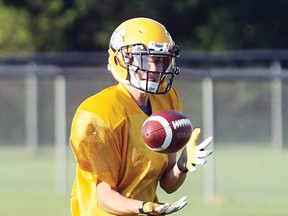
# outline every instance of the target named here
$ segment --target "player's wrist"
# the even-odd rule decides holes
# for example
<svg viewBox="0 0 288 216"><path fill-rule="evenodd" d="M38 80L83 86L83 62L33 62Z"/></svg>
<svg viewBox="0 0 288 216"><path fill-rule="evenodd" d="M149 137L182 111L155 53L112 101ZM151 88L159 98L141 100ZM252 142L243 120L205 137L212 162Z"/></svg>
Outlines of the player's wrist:
<svg viewBox="0 0 288 216"><path fill-rule="evenodd" d="M158 212L154 212L155 207L159 204L157 204L152 202L150 202L144 201L146 202L142 202L138 208L138 210L141 216L142 215L150 215L148 216L161 215L156 213Z"/></svg>
<svg viewBox="0 0 288 216"><path fill-rule="evenodd" d="M189 171L186 166L182 164L178 161L176 164L176 165L178 169L181 173L187 173Z"/></svg>
<svg viewBox="0 0 288 216"><path fill-rule="evenodd" d="M138 208L139 213L142 214L146 214L143 208L146 202L142 202Z"/></svg>
<svg viewBox="0 0 288 216"><path fill-rule="evenodd" d="M187 151L186 147L185 147L182 152L176 164L179 171L183 173L187 173L188 171L188 169L186 165L187 165Z"/></svg>

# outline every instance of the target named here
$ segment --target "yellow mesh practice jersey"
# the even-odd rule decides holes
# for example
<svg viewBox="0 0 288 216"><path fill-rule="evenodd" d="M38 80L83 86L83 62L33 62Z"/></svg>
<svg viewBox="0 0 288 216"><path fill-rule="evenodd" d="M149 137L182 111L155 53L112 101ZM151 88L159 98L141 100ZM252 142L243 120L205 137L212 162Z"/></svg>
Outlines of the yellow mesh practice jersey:
<svg viewBox="0 0 288 216"><path fill-rule="evenodd" d="M156 188L159 180L168 163L168 155L155 152L146 147L141 137L141 131L142 125L148 116L143 112L135 102L122 84L119 84L108 88L95 95L88 98L79 106L73 119L71 130L70 143L77 162L77 170L71 198L71 207L72 215L79 216L110 215L99 208L97 203L96 186L97 181L103 181L109 184L125 197L146 201L157 201ZM165 109L172 109L181 112L182 106L176 91L173 87L167 94L155 95L149 95L149 98L153 113Z"/></svg>

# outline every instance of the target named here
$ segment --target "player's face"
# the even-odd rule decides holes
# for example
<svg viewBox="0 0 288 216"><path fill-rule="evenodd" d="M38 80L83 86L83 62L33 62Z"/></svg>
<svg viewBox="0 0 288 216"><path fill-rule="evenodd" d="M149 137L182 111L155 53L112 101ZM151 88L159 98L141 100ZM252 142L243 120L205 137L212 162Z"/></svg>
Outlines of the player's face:
<svg viewBox="0 0 288 216"><path fill-rule="evenodd" d="M137 66L139 66L140 70L155 72L164 72L167 70L171 63L172 59L170 56L149 55L134 55L133 60L133 64Z"/></svg>
<svg viewBox="0 0 288 216"><path fill-rule="evenodd" d="M139 76L139 79L143 80L147 80L155 82L159 82L160 80L161 74L159 73L166 71L170 65L172 60L171 61L171 57L167 56L147 55L135 55L133 59L133 65L138 66L139 68L137 75Z"/></svg>

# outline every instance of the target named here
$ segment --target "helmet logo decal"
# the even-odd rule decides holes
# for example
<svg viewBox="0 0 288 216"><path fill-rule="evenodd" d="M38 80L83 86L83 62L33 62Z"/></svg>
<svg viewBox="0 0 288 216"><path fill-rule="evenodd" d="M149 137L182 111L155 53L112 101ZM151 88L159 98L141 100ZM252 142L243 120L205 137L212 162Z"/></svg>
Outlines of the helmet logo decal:
<svg viewBox="0 0 288 216"><path fill-rule="evenodd" d="M153 42L155 41L150 41L148 45L148 49L153 52L161 53L165 54L169 54L169 44L167 43L162 43L164 44L158 43Z"/></svg>
<svg viewBox="0 0 288 216"><path fill-rule="evenodd" d="M124 28L120 31L116 29L113 33L111 37L110 44L115 50L119 50L124 44L124 38L125 32L125 28Z"/></svg>

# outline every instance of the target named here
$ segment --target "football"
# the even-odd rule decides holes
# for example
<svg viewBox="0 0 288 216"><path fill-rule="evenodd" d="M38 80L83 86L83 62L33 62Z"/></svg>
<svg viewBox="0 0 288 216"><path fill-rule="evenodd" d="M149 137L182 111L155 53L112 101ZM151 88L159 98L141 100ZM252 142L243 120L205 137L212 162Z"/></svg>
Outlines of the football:
<svg viewBox="0 0 288 216"><path fill-rule="evenodd" d="M147 147L154 151L162 153L173 153L178 151L184 147L190 138L191 134L192 134L193 128L191 121L184 115L174 110L161 110L161 111L154 113L147 118L142 127L141 132L142 137Z"/></svg>

